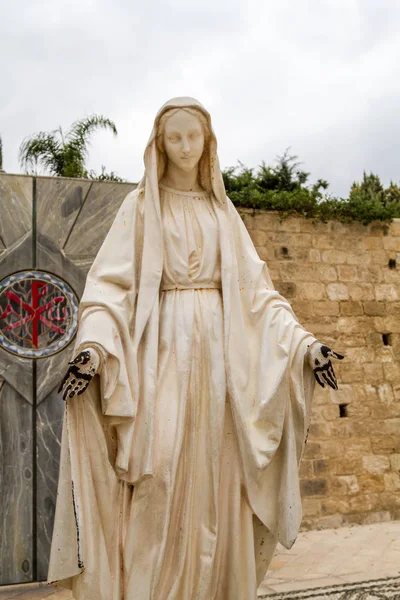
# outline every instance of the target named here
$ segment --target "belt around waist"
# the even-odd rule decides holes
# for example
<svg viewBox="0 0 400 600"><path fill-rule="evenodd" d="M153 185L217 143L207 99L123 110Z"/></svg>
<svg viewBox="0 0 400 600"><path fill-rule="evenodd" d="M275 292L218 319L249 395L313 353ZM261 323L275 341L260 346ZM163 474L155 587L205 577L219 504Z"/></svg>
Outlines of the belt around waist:
<svg viewBox="0 0 400 600"><path fill-rule="evenodd" d="M165 291L188 290L193 290L212 289L221 290L221 284L212 282L210 283L202 283L204 284L197 283L181 285L179 284L169 284L161 285L160 291L164 292Z"/></svg>

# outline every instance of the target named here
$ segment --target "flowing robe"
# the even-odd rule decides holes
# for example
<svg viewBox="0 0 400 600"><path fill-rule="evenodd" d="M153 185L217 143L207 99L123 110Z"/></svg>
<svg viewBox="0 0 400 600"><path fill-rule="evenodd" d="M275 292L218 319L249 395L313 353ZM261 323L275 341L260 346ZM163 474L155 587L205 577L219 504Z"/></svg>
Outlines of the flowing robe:
<svg viewBox="0 0 400 600"><path fill-rule="evenodd" d="M255 599L257 586L263 578L277 540L289 548L297 536L301 514L297 469L306 435L313 384L312 371L303 360L308 346L316 339L299 325L289 305L273 288L265 265L258 257L242 221L231 203L222 208L206 195L193 196L160 188L163 256L162 283L154 296L144 257L146 222L149 218L141 191L128 195L89 274L81 306L80 326L75 351L97 342L107 355L100 381L92 382L84 395L68 402L63 434L60 485L49 577L72 589L77 600L183 600L189 598L220 600Z"/></svg>

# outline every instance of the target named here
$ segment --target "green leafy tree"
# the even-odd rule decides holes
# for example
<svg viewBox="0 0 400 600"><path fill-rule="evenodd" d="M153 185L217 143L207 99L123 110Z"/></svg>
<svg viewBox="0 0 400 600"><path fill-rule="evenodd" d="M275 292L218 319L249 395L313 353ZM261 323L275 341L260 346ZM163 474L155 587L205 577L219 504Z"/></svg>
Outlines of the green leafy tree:
<svg viewBox="0 0 400 600"><path fill-rule="evenodd" d="M354 182L351 188L349 199L355 201L360 200L369 203L378 203L385 207L387 207L393 203L400 203L400 190L399 186L391 182L388 188L385 189L378 176L372 173L368 174L364 171L362 180L360 183Z"/></svg>
<svg viewBox="0 0 400 600"><path fill-rule="evenodd" d="M20 165L28 172L37 172L37 168L41 167L51 175L76 178L81 177L97 178L92 170L89 175L86 165L91 136L100 129L111 131L116 137L117 129L113 121L100 115L93 115L75 122L65 135L61 127L49 133L41 132L25 139L20 146L19 155ZM107 176L104 167L100 178L105 179L112 177L118 177L114 174Z"/></svg>

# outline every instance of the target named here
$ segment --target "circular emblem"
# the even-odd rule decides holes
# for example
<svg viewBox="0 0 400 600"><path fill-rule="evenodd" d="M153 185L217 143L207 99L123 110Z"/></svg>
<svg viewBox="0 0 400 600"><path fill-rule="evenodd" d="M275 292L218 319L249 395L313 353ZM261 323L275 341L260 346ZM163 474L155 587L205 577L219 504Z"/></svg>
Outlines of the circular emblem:
<svg viewBox="0 0 400 600"><path fill-rule="evenodd" d="M25 358L41 358L50 356L60 351L72 340L77 328L78 306L79 302L77 296L70 286L63 280L56 276L47 272L38 270L28 270L15 273L0 281L0 346L9 352Z"/></svg>

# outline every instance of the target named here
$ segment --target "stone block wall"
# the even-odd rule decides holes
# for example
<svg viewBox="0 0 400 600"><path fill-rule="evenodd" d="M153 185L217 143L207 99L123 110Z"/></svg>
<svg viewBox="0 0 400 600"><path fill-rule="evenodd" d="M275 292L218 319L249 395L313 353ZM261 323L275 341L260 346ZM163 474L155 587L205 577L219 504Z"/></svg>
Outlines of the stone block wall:
<svg viewBox="0 0 400 600"><path fill-rule="evenodd" d="M245 209L240 212L261 257L266 261L276 288L290 301L300 322L319 339L345 355L344 362L334 361L340 387L338 392L316 386L309 439L300 469L304 516L302 525L305 529L335 527L347 524L370 523L400 518L400 218L389 224L374 223L365 227L361 224L317 223L295 216L281 222L278 214Z"/></svg>

